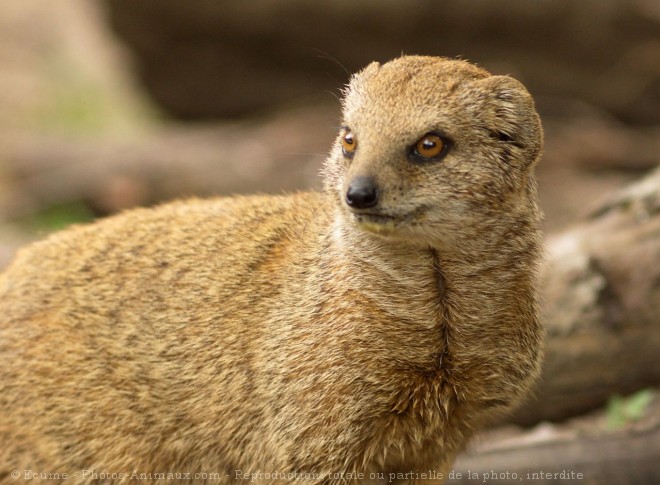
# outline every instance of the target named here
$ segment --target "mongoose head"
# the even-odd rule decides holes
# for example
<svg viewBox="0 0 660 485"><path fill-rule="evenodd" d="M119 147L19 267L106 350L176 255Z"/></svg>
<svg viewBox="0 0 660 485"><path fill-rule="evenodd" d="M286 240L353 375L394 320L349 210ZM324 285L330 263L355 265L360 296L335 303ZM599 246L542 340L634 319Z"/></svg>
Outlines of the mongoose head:
<svg viewBox="0 0 660 485"><path fill-rule="evenodd" d="M465 244L476 235L519 222L525 217L539 218L535 203L536 187L533 170L542 148L542 129L531 96L520 82L508 76L495 76L467 62L433 57L405 56L383 64L373 63L352 77L344 93L342 126L325 167L325 188L333 193L341 215L360 229L388 238L401 239L426 245Z"/></svg>

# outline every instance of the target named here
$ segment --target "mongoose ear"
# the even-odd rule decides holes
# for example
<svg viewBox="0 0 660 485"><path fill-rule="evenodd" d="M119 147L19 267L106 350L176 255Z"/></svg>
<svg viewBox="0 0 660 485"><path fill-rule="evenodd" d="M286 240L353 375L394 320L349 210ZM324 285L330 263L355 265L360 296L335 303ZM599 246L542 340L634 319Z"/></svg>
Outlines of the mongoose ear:
<svg viewBox="0 0 660 485"><path fill-rule="evenodd" d="M543 144L543 135L540 120L535 108L533 99L525 87L517 80L508 76L492 76L479 81L488 94L487 115L485 119L488 129L493 137L512 146L522 150L526 166L532 166L538 158Z"/></svg>

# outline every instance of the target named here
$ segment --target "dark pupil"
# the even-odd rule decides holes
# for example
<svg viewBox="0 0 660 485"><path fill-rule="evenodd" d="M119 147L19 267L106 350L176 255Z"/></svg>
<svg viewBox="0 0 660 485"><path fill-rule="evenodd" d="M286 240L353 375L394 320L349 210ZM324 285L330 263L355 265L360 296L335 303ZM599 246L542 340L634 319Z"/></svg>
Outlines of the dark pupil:
<svg viewBox="0 0 660 485"><path fill-rule="evenodd" d="M346 135L345 138L345 142L350 145L354 144L353 143L353 139L352 135Z"/></svg>
<svg viewBox="0 0 660 485"><path fill-rule="evenodd" d="M436 145L436 143L428 139L427 139L423 141L423 147L425 150L429 150L435 147Z"/></svg>

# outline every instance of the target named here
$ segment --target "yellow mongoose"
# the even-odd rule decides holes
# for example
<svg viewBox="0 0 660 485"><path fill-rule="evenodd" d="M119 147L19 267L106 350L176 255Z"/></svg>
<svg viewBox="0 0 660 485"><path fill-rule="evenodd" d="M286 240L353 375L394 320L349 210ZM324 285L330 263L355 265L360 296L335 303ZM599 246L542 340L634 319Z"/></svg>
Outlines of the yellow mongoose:
<svg viewBox="0 0 660 485"><path fill-rule="evenodd" d="M468 62L410 55L384 64L373 63L353 77L344 94L342 127L325 165L323 193L179 201L153 209L140 209L56 234L21 251L0 282L0 483L12 483L15 476L77 483L148 478L169 482L235 483L250 480L260 483L405 483L442 478L470 435L487 419L519 402L539 370L541 333L536 304L536 268L540 250L534 169L542 144L541 126L530 95L520 83L507 76L493 76Z"/></svg>

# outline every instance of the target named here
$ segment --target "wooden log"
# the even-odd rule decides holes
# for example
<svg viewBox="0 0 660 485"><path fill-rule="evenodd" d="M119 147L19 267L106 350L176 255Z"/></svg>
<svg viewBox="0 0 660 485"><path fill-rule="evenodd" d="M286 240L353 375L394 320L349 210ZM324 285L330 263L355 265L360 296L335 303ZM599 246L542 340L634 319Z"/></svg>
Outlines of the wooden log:
<svg viewBox="0 0 660 485"><path fill-rule="evenodd" d="M524 431L508 429L495 430L480 436L466 453L457 460L452 473L454 479L449 481L450 485L486 483L502 485L509 484L531 483L538 484L577 483L585 485L598 485L608 483L624 485L654 485L660 483L660 468L657 463L660 452L660 399L656 396L641 420L627 424L621 429L611 430L606 427L607 417L605 411L579 418L562 425L542 424L531 430Z"/></svg>
<svg viewBox="0 0 660 485"><path fill-rule="evenodd" d="M239 123L209 124L201 126L172 125L143 134L138 138L68 138L51 135L6 132L0 134L0 158L3 167L0 182L0 218L13 218L37 212L49 206L84 200L97 209L101 215L138 205L148 205L175 198L257 192L281 193L320 185L319 170L336 133L337 106L284 113L275 118Z"/></svg>
<svg viewBox="0 0 660 485"><path fill-rule="evenodd" d="M561 420L600 406L613 394L631 392L639 388L660 384L660 219L660 169L656 169L651 175L615 194L598 207L588 218L570 229L550 237L547 242L547 264L544 271L543 307L547 330L547 350L542 376L535 398L517 412L513 421L528 425L544 420Z"/></svg>

